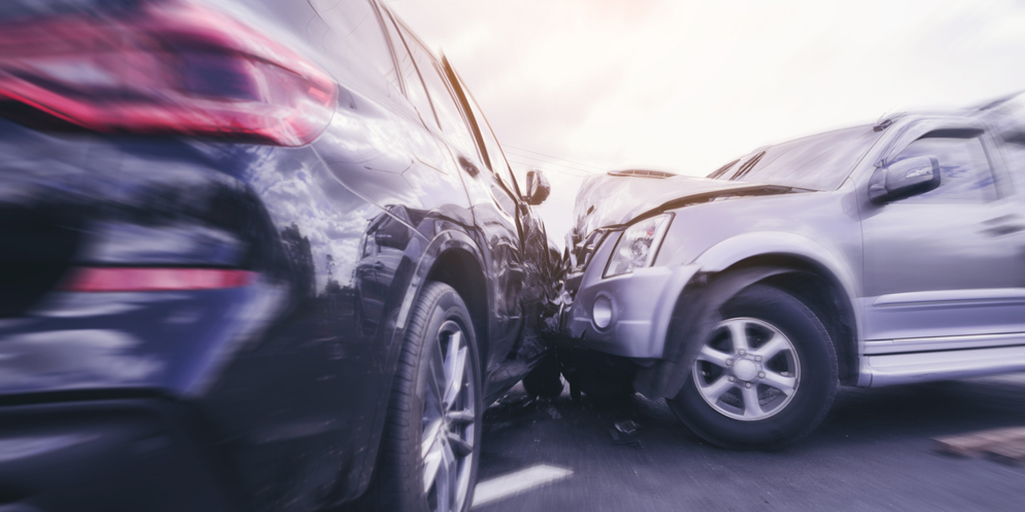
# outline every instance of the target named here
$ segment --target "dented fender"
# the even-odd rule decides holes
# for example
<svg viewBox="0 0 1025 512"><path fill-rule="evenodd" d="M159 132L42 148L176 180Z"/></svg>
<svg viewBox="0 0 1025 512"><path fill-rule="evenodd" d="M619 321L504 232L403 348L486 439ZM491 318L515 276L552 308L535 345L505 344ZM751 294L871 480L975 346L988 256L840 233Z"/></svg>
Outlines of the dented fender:
<svg viewBox="0 0 1025 512"><path fill-rule="evenodd" d="M719 275L699 274L686 286L676 302L665 339L665 348L663 357L652 365L641 369L634 379L634 389L650 399L663 397L670 398L676 395L683 386L690 372L690 367L699 352L701 343L722 319L718 311L728 300L744 289L772 276L787 273L792 270L779 267L750 267Z"/></svg>

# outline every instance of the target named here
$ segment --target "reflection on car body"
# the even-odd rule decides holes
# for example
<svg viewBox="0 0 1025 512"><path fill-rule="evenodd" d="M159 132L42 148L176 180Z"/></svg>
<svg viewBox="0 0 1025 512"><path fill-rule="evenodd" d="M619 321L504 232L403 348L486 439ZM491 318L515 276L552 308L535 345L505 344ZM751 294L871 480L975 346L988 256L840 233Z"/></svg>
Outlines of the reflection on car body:
<svg viewBox="0 0 1025 512"><path fill-rule="evenodd" d="M617 390L666 398L683 423L705 440L737 449L781 447L811 432L828 412L837 384L870 387L1025 370L1025 208L1020 109L1010 100L966 111L898 115L877 124L834 131L759 149L716 170L707 179L637 172L611 173L584 184L575 207L574 252L566 282L574 303L563 313L564 351L572 362L585 393L595 381L622 383ZM604 375L592 361L602 353Z"/></svg>
<svg viewBox="0 0 1025 512"><path fill-rule="evenodd" d="M376 0L127 0L11 0L0 6L0 331L0 507L24 510L319 510L361 499L373 507L400 510L468 510L473 497L483 404L515 384L546 351L536 331L543 275L553 272L548 238L532 209L549 190L523 196L485 119L447 60L437 58Z"/></svg>

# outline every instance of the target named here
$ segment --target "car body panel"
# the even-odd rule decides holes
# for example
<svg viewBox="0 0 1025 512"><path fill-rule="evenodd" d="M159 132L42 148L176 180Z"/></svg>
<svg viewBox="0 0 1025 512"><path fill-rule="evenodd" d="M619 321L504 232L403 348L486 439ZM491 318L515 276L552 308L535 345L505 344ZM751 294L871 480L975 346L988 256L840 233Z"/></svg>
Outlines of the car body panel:
<svg viewBox="0 0 1025 512"><path fill-rule="evenodd" d="M638 269L631 273L604 279L605 265L590 265L584 272L581 287L563 320L565 333L574 341L566 342L568 346L593 349L619 356L644 359L663 357L666 334L676 301L683 288L701 268L697 266L666 266ZM594 322L592 310L599 296L611 302L611 323L609 327L601 328ZM607 261L621 233L612 233L594 254L595 261ZM627 344L621 340L631 340Z"/></svg>
<svg viewBox="0 0 1025 512"><path fill-rule="evenodd" d="M180 449L204 454L220 477L225 508L243 510L314 510L355 499L366 489L373 474L399 353L416 296L438 262L456 252L480 272L481 301L465 300L482 322L477 342L488 356L483 394L492 398L520 380L546 349L537 335L536 303L541 295L523 296L522 278L506 273L515 261L526 273L551 272L546 234L541 248L523 249L540 238L521 233L521 221L544 231L518 194L471 198L464 183L472 181L449 139L404 94L410 84L396 75L380 76L362 48L346 42L348 18L335 16L358 3L211 0L197 3L228 15L323 68L336 80L337 108L323 132L309 145L286 147L204 137L144 136L36 129L0 118L0 223L5 241L17 241L0 252L7 276L42 275L18 290L6 289L0 328L0 414L22 414L13 405L41 403L79 407L125 397L179 404L198 419L185 428L196 431ZM79 267L129 267L244 269L255 277L245 285L226 289L177 291L77 292L58 290ZM12 2L0 7L0 19L65 11L68 16L120 16L148 2L87 0L79 2ZM359 21L390 23L390 15L371 1ZM391 53L402 49L386 25L380 25L380 41ZM30 485L24 500L41 499L55 487ZM0 459L0 475L17 474L21 466ZM99 475L121 463L113 459L96 467ZM515 350L529 338L534 352ZM0 479L0 494L6 495L8 481ZM93 457L69 464L97 464Z"/></svg>
<svg viewBox="0 0 1025 512"><path fill-rule="evenodd" d="M854 366L851 384L874 386L1021 370L1016 354L1025 337L1021 254L1025 245L1022 200L1012 184L1021 173L1008 164L1007 144L995 136L983 113L969 111L946 114L905 114L868 129L868 144L857 162L840 162L848 176L836 190L816 191L770 189L769 195L750 197L730 187L741 184L727 181L719 190L702 179L598 177L578 197L576 230L595 226L605 231L601 245L595 249L584 248L588 233L577 233L579 285L568 287L573 303L563 318L567 345L635 359L641 370L634 388L651 393L673 395L683 381L668 374L690 368L675 358L690 351L663 346L663 354L652 361L649 341L613 324L602 332L590 316L595 296L604 293L620 312L624 302L638 303L667 294L676 308L675 323L693 317L680 308L698 308L703 296L714 293L706 284L760 265L783 270L752 274L754 281L739 279L741 287L776 276L781 272L812 272L834 290L833 304L812 306L836 309L846 327L830 327L837 336L849 329L849 348ZM869 181L879 168L890 164L910 146L924 137L979 140L992 172L993 199L976 205L916 204L913 200L876 204L868 200ZM657 269L666 274L688 273L687 281L631 279L629 275L605 278L601 274L624 227L652 212L670 212L674 217L651 267L632 271L642 277ZM620 196L610 212L600 211L602 190L632 191L649 195L640 197ZM632 321L652 325L661 312L651 309ZM666 191L674 182L680 185L668 201ZM752 153L755 162L767 150ZM622 206L631 200L634 209Z"/></svg>
<svg viewBox="0 0 1025 512"><path fill-rule="evenodd" d="M991 137L981 136L998 196L987 202L953 204L905 201L876 206L867 200L865 185L859 187L865 259L862 339L866 340L901 339L942 336L970 336L990 333L1025 332L1025 303L1008 295L1006 287L1020 286L1025 280L1020 254L1025 246L1024 234L1004 229L1024 213L1022 199L1009 184L1009 177L1000 157L1000 147ZM928 117L907 122L892 143L886 145L875 159L880 162L891 161L914 140L936 130L979 130L987 126L977 120ZM859 174L859 183L867 183L869 172ZM951 348L971 348L973 344L952 344ZM981 307L988 299L991 307Z"/></svg>

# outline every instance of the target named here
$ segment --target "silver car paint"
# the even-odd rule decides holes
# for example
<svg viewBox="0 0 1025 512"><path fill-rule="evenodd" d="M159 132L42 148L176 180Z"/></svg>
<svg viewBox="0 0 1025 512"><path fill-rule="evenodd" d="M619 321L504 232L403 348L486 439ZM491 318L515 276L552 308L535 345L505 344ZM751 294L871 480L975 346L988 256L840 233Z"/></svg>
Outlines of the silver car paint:
<svg viewBox="0 0 1025 512"><path fill-rule="evenodd" d="M805 192L759 197L727 197L670 210L676 216L662 243L651 274L602 279L601 273L617 237L609 235L585 272L569 324L580 343L605 352L632 357L659 357L659 334L629 335L613 324L603 333L588 328L590 306L599 292L612 297L619 317L655 330L654 315L638 319L639 305L661 298L678 296L687 282L678 283L679 276L721 272L750 257L772 254L800 258L824 266L843 287L855 314L860 369L857 385L874 386L1025 370L1025 283L1025 232L985 231L995 222L1011 222L1025 217L1021 196L1014 195L1009 174L993 138L984 138L1001 198L975 207L940 208L918 204L872 204L867 197L868 180L879 164L888 163L911 142L936 129L984 129L980 120L957 116L909 116L899 119L856 166L847 181L837 191ZM928 269L926 283L909 278L916 265ZM659 273L676 279L647 277Z"/></svg>

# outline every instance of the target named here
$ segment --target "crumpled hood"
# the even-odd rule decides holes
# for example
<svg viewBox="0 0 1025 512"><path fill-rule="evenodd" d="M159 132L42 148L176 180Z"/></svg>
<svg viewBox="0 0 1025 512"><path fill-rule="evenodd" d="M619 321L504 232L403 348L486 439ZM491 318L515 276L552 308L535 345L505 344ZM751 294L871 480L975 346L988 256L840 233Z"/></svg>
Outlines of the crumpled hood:
<svg viewBox="0 0 1025 512"><path fill-rule="evenodd" d="M706 178L686 176L652 177L641 175L627 175L623 173L609 173L588 178L581 187L575 200L573 238L579 240L595 229L602 227L624 224L645 213L663 207L676 207L691 203L703 202L715 197L737 194L746 195L778 194L792 191L791 187L715 180Z"/></svg>

